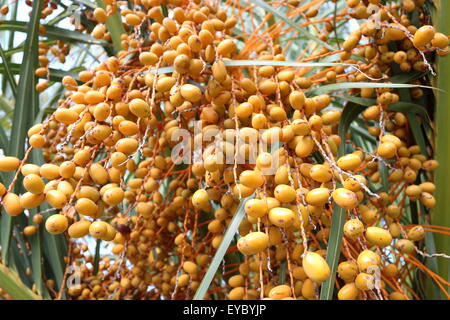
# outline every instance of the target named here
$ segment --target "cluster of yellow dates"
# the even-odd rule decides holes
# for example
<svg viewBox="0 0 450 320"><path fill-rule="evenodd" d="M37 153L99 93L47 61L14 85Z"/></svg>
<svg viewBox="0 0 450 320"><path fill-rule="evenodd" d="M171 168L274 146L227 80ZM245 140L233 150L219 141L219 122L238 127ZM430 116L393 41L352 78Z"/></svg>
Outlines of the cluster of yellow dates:
<svg viewBox="0 0 450 320"><path fill-rule="evenodd" d="M134 0L134 9L124 8L114 0L107 0L106 9L97 8L90 15L98 24L90 33L97 39L111 39L105 23L110 15L119 13L130 33L122 35L122 50L93 69L79 72L79 81L65 76L66 99L59 101L56 111L45 121L28 129L28 145L42 150L46 163L39 165L7 156L0 158L0 171L15 171L25 191L16 195L11 187L0 186L4 211L13 217L46 204L55 211L35 214L32 224L22 231L31 238L42 223L51 234L66 233L73 243L72 261L82 267L82 288L68 288L70 296L79 299L105 298L117 292L124 298L185 299L192 298L241 202L245 217L239 227L239 238L225 258L222 277L227 285L216 279L204 298L253 299L317 299L321 286L332 274L326 258L332 216L337 205L348 218L344 226L342 258L338 266L338 299L411 299L410 294L391 284L401 280L402 261L391 262L389 255L414 255L417 242L424 238L424 228L419 225L406 230L400 222L405 210L405 201L418 201L429 209L435 205L431 172L439 165L412 142L405 113L388 111L400 99L397 90L390 88L353 89L350 94L376 100L362 115L369 134L378 140L375 150L364 150L348 144L337 132L343 111L333 103L335 98L328 94L309 94L308 90L321 85L344 81L359 82L391 75L394 63L403 71L427 71L428 65L420 53L434 51L445 56L448 51L448 38L430 26L414 27L408 19L408 13L421 8L423 1L408 0L383 6L380 1L347 0L351 17L365 20L369 4L382 6L380 30L375 28L366 21L343 42L339 61L353 64L362 72L350 71L344 64L330 67L316 76L304 76L303 70L277 64L286 60L285 49L273 39L266 39L245 50L233 34L239 19L205 0ZM73 239L88 236L110 242L115 259L103 258L100 277L83 264L92 260L85 245ZM198 146L190 163L178 164L171 155L183 132L188 132L190 144ZM389 190L376 192L371 189L382 181L381 165L388 171ZM230 61L246 60L266 61L250 66L231 66ZM334 35L329 22L319 36L324 40ZM409 90L415 99L424 95L420 87ZM415 184L420 172L431 181ZM202 140L203 136L220 137L215 143ZM338 150L344 144L348 153L339 155ZM260 151L261 142L273 149ZM330 51L325 48L315 53L321 56ZM295 11L299 1L288 1ZM367 64L354 59L354 54L365 59ZM308 17L313 20L317 12L308 11ZM141 26L148 33L139 37ZM40 68L47 67L44 58Z"/></svg>

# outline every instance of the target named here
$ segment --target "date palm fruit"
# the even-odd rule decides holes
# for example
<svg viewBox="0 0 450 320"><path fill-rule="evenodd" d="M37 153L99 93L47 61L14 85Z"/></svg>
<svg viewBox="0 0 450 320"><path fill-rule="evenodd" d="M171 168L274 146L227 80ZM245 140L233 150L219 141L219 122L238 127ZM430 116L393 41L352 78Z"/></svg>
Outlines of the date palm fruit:
<svg viewBox="0 0 450 320"><path fill-rule="evenodd" d="M310 190L306 195L306 202L311 205L316 206L321 206L328 202L329 196L329 190L326 188L317 188Z"/></svg>
<svg viewBox="0 0 450 320"><path fill-rule="evenodd" d="M72 224L68 229L68 233L70 237L75 238L80 238L86 236L89 232L89 228L91 224L91 222L83 219L79 221Z"/></svg>
<svg viewBox="0 0 450 320"><path fill-rule="evenodd" d="M264 179L260 172L259 172L252 170L246 170L241 173L239 177L239 181L244 185L250 188L257 188L263 185L264 181Z"/></svg>
<svg viewBox="0 0 450 320"><path fill-rule="evenodd" d="M16 216L22 213L24 208L20 205L20 197L13 193L7 193L7 194L3 196L2 201L3 202L3 206L7 214L11 216Z"/></svg>
<svg viewBox="0 0 450 320"><path fill-rule="evenodd" d="M380 256L376 253L370 250L366 249L359 254L357 258L357 263L359 270L363 272L369 270L373 269L378 267L381 262Z"/></svg>
<svg viewBox="0 0 450 320"><path fill-rule="evenodd" d="M347 154L347 155L340 157L337 161L337 165L342 169L347 171L347 170L351 171L354 170L359 167L361 163L361 159L358 155L354 154Z"/></svg>
<svg viewBox="0 0 450 320"><path fill-rule="evenodd" d="M424 106L428 115L414 122L413 109L401 108L404 102L418 104L434 101L429 76L436 55L443 57L449 54L449 36L436 29L423 0L388 1L362 0L331 1L288 1L275 8L286 17L304 15L315 29L317 39L292 41L293 25L275 23L273 31L251 22L267 20L269 12L251 7L241 10L232 3L197 0L141 0L128 6L120 1L106 0L105 7L85 6L80 12L82 19L67 18L82 39L105 45L109 55L100 55L77 74L61 76L53 71L79 53L77 45L45 36L54 10L68 11L55 1L26 1L25 6L42 5L37 52L36 91L52 93L52 82L62 84L59 99L47 99L50 104L38 122L23 132L23 139L10 155L7 147L0 159L0 194L3 210L13 218L10 246L20 242L20 253L29 257L38 240L61 233L57 241L67 241L70 252L61 259L65 265L80 267L81 285L61 289L48 246L42 246L46 272L45 292L57 299L59 290L71 299L190 299L198 292L217 252L225 254L212 282L206 284L205 299L235 299L312 300L320 298L323 288L336 286L325 293L340 300L373 299L395 300L420 298L426 290L418 290L416 273L412 273L426 249L425 232L448 233L444 229L411 223L413 203L420 203L420 220L430 224L430 210L436 206L435 171L439 166L429 145L423 146L414 129L433 119L432 106ZM226 248L229 227L240 239ZM380 13L380 27L371 25L373 10ZM329 253L337 264L337 278L327 261ZM333 23L332 3L337 3L337 24ZM342 232L342 250L333 248ZM402 77L404 87L391 86ZM38 152L44 162L33 163ZM448 285L433 275L440 287ZM309 57L297 54L302 47ZM92 256L97 243L100 255ZM44 289L35 284L34 293ZM412 79L411 74L427 75ZM8 4L0 12L8 13Z"/></svg>
<svg viewBox="0 0 450 320"><path fill-rule="evenodd" d="M271 223L279 227L284 228L291 226L294 223L295 219L295 213L291 210L287 208L272 208L269 212L269 219Z"/></svg>
<svg viewBox="0 0 450 320"><path fill-rule="evenodd" d="M208 208L209 206L209 197L208 193L204 190L202 189L200 189L196 191L192 197L192 202L194 206L195 207L203 209L204 208Z"/></svg>
<svg viewBox="0 0 450 320"><path fill-rule="evenodd" d="M414 45L418 47L422 47L425 46L430 43L433 39L435 35L435 31L434 27L429 25L426 25L421 27L415 32L413 40Z"/></svg>
<svg viewBox="0 0 450 320"><path fill-rule="evenodd" d="M345 284L338 292L338 299L341 300L355 300L358 298L359 292L359 291L355 283L347 283L349 284Z"/></svg>
<svg viewBox="0 0 450 320"><path fill-rule="evenodd" d="M68 227L68 218L61 214L54 214L47 218L45 222L45 227L47 231L53 234L58 234L62 233L66 231Z"/></svg>
<svg viewBox="0 0 450 320"><path fill-rule="evenodd" d="M269 241L269 237L265 233L261 232L252 232L239 239L237 244L239 251L246 255L253 255L262 251L267 248Z"/></svg>
<svg viewBox="0 0 450 320"><path fill-rule="evenodd" d="M106 222L100 221L93 221L95 222L91 223L88 229L89 234L93 237L99 239L100 239L106 236L108 232L108 225Z"/></svg>
<svg viewBox="0 0 450 320"><path fill-rule="evenodd" d="M425 232L423 227L419 225L414 227L408 231L408 238L413 241L417 241L422 240L425 236Z"/></svg>
<svg viewBox="0 0 450 320"><path fill-rule="evenodd" d="M28 191L34 194L39 194L43 192L45 187L45 186L44 182L39 175L35 174L29 174L24 177L23 182L24 188Z"/></svg>
<svg viewBox="0 0 450 320"><path fill-rule="evenodd" d="M347 221L344 225L344 233L346 237L352 240L355 240L363 235L364 231L364 224L358 219L352 219Z"/></svg>
<svg viewBox="0 0 450 320"><path fill-rule="evenodd" d="M296 198L296 193L295 189L288 185L285 185L281 184L277 186L276 186L274 190L274 194L275 198L281 202L286 202L288 203L294 201Z"/></svg>
<svg viewBox="0 0 450 320"><path fill-rule="evenodd" d="M320 283L324 281L329 277L330 273L330 269L327 263L323 257L317 253L313 252L309 252L303 257L302 261L303 267L306 274L310 279L316 282Z"/></svg>
<svg viewBox="0 0 450 320"><path fill-rule="evenodd" d="M377 227L368 227L365 233L365 236L368 242L377 246L383 248L387 246L392 242L392 238L391 234L387 230Z"/></svg>
<svg viewBox="0 0 450 320"><path fill-rule="evenodd" d="M410 240L405 239L401 239L395 242L395 248L402 252L402 253L409 254L413 252L415 248L414 243Z"/></svg>
<svg viewBox="0 0 450 320"><path fill-rule="evenodd" d="M251 199L246 202L245 207L245 211L250 217L259 218L265 216L268 212L268 206L265 200L259 199Z"/></svg>
<svg viewBox="0 0 450 320"><path fill-rule="evenodd" d="M354 209L358 204L358 199L355 193L351 191L344 188L339 188L332 192L332 194L333 198L336 203L343 208L350 210Z"/></svg>
<svg viewBox="0 0 450 320"><path fill-rule="evenodd" d="M20 160L15 157L6 156L0 158L0 171L7 172L16 170L19 166L20 164Z"/></svg>
<svg viewBox="0 0 450 320"><path fill-rule="evenodd" d="M279 285L281 286L277 286L271 289L269 293L269 298L273 299L274 300L281 300L285 298L291 297L292 294L290 286L286 285Z"/></svg>
<svg viewBox="0 0 450 320"><path fill-rule="evenodd" d="M338 264L338 276L347 282L351 282L354 281L358 273L358 266L353 262L349 261L345 261Z"/></svg>

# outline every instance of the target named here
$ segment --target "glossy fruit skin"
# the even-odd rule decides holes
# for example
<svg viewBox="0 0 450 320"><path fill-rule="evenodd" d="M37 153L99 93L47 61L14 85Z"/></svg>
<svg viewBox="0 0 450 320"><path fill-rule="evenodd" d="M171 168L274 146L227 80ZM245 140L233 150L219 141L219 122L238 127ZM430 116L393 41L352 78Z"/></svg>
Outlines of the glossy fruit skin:
<svg viewBox="0 0 450 320"><path fill-rule="evenodd" d="M94 221L89 227L89 234L93 237L99 239L100 239L106 236L108 232L108 230L107 223L102 221Z"/></svg>
<svg viewBox="0 0 450 320"><path fill-rule="evenodd" d="M62 233L66 231L68 227L68 219L63 215L59 214L55 214L53 215L52 215L48 218L47 219L45 223L46 230L50 233L54 234L58 234Z"/></svg>
<svg viewBox="0 0 450 320"><path fill-rule="evenodd" d="M432 41L432 45L441 49L447 49L449 44L449 40L447 36L441 33L437 32L434 36L433 40Z"/></svg>
<svg viewBox="0 0 450 320"><path fill-rule="evenodd" d="M46 195L46 201L53 207L59 209L63 208L66 204L68 200L66 196L66 195L59 191L55 190L50 190Z"/></svg>
<svg viewBox="0 0 450 320"><path fill-rule="evenodd" d="M40 173L40 176L49 180L53 180L59 177L59 168L57 165L51 164L43 164L40 168L39 175Z"/></svg>
<svg viewBox="0 0 450 320"><path fill-rule="evenodd" d="M35 174L39 175L40 167L36 165L32 164L24 164L21 168L21 173L25 176L31 174Z"/></svg>
<svg viewBox="0 0 450 320"><path fill-rule="evenodd" d="M56 110L56 112L54 114L55 118L57 121L68 125L73 123L78 119L78 115L75 111L68 109L61 108L61 109Z"/></svg>
<svg viewBox="0 0 450 320"><path fill-rule="evenodd" d="M10 192L3 196L2 203L5 210L8 215L12 216L16 216L22 213L23 209L23 208L20 204L20 197L15 194Z"/></svg>
<svg viewBox="0 0 450 320"><path fill-rule="evenodd" d="M383 267L382 272L383 274L389 277L396 277L398 274L398 269L396 265L394 264L388 264Z"/></svg>
<svg viewBox="0 0 450 320"><path fill-rule="evenodd" d="M15 170L19 167L20 163L20 161L18 158L14 157L7 156L5 157L1 157L0 160L0 171L7 172Z"/></svg>
<svg viewBox="0 0 450 320"><path fill-rule="evenodd" d="M245 170L240 174L239 179L240 183L250 188L256 188L261 187L264 183L264 179L261 173L253 170Z"/></svg>
<svg viewBox="0 0 450 320"><path fill-rule="evenodd" d="M301 110L304 104L306 98L302 91L294 91L290 93L289 98L289 102L292 107L293 108L297 110Z"/></svg>
<svg viewBox="0 0 450 320"><path fill-rule="evenodd" d="M299 205L293 205L289 206L289 210L290 209L294 212L295 216L295 220L293 225L291 226L297 230L301 228L301 223L303 223L303 227L307 227L310 222L310 219L307 207L306 207L301 204L297 204Z"/></svg>
<svg viewBox="0 0 450 320"><path fill-rule="evenodd" d="M75 209L76 209L78 213L87 216L93 217L97 214L98 207L95 203L95 202L90 199L86 198L80 198L82 199L78 199L75 205Z"/></svg>
<svg viewBox="0 0 450 320"><path fill-rule="evenodd" d="M281 185L276 186L274 192L275 198L281 202L287 203L291 202L295 200L297 195L295 189L288 185L280 184Z"/></svg>
<svg viewBox="0 0 450 320"><path fill-rule="evenodd" d="M329 169L323 165L314 165L310 170L310 175L313 180L320 182L326 182L331 180L332 176L332 175Z"/></svg>
<svg viewBox="0 0 450 320"><path fill-rule="evenodd" d="M246 186L241 184L238 184L234 186L233 191L236 197L247 197L251 195L255 192L255 189L247 187Z"/></svg>
<svg viewBox="0 0 450 320"><path fill-rule="evenodd" d="M303 267L295 267L292 272L293 272L293 276L295 279L303 281L307 279L307 276L305 272Z"/></svg>
<svg viewBox="0 0 450 320"><path fill-rule="evenodd" d="M350 171L354 170L360 166L361 164L361 158L358 156L354 154L347 154L347 155L340 157L337 161L337 165L343 170Z"/></svg>
<svg viewBox="0 0 450 320"><path fill-rule="evenodd" d="M72 224L68 229L68 233L71 238L79 238L83 237L89 233L89 228L91 224L91 222L85 219L79 221Z"/></svg>
<svg viewBox="0 0 450 320"><path fill-rule="evenodd" d="M433 26L427 25L419 28L414 35L413 41L414 45L418 47L422 47L426 45L432 41L435 35L435 30Z"/></svg>
<svg viewBox="0 0 450 320"><path fill-rule="evenodd" d="M309 300L314 300L315 298L315 289L317 285L317 284L310 279L308 277L303 283L302 289L301 290L302 296Z"/></svg>
<svg viewBox="0 0 450 320"><path fill-rule="evenodd" d="M352 219L347 221L344 225L344 233L346 237L352 240L355 240L363 235L364 231L364 226L362 222L358 219Z"/></svg>
<svg viewBox="0 0 450 320"><path fill-rule="evenodd" d="M431 194L435 192L436 189L436 185L434 183L430 182L423 182L425 183L421 183L419 186L423 192L427 192Z"/></svg>
<svg viewBox="0 0 450 320"><path fill-rule="evenodd" d="M89 171L91 178L96 184L103 185L107 183L109 178L109 176L107 170L101 165L97 163L90 166Z"/></svg>
<svg viewBox="0 0 450 320"><path fill-rule="evenodd" d="M298 119L297 119L292 122L292 128L294 132L294 134L300 136L304 136L310 133L311 131L311 129L308 122L304 120Z"/></svg>
<svg viewBox="0 0 450 320"><path fill-rule="evenodd" d="M436 199L430 193L426 192L422 192L420 196L420 200L423 205L428 208L433 208L436 204Z"/></svg>
<svg viewBox="0 0 450 320"><path fill-rule="evenodd" d="M251 103L245 102L243 103L242 103L237 106L235 111L238 118L243 120L248 118L252 115L253 111L253 107Z"/></svg>
<svg viewBox="0 0 450 320"><path fill-rule="evenodd" d="M391 134L384 134L386 135L382 136L380 141L384 143L385 142L390 142L394 144L397 148L400 148L402 144L401 140L396 136Z"/></svg>
<svg viewBox="0 0 450 320"><path fill-rule="evenodd" d="M410 185L406 188L405 193L408 197L409 197L413 199L417 199L420 195L422 191L420 187L416 185Z"/></svg>
<svg viewBox="0 0 450 320"><path fill-rule="evenodd" d="M274 208L269 211L269 219L271 223L277 226L282 228L286 228L292 225L295 221L295 214L292 210L285 208Z"/></svg>
<svg viewBox="0 0 450 320"><path fill-rule="evenodd" d="M198 266L193 262L189 261L185 261L183 265L183 270L189 274L196 274L198 270Z"/></svg>
<svg viewBox="0 0 450 320"><path fill-rule="evenodd" d="M367 271L371 271L370 269L378 268L381 262L380 256L374 252L370 250L364 250L359 254L357 259L357 263L359 270L363 272Z"/></svg>
<svg viewBox="0 0 450 320"><path fill-rule="evenodd" d="M396 205L389 205L386 210L386 214L387 213L389 217L394 218L396 218L400 216L401 212L400 208Z"/></svg>
<svg viewBox="0 0 450 320"><path fill-rule="evenodd" d="M265 233L261 232L252 232L238 240L237 246L240 252L246 255L253 255L261 252L266 249L269 243L269 237Z"/></svg>
<svg viewBox="0 0 450 320"><path fill-rule="evenodd" d="M311 137L307 136L301 136L299 139L295 149L296 154L298 157L305 158L311 154L315 146L314 142Z"/></svg>
<svg viewBox="0 0 450 320"><path fill-rule="evenodd" d="M233 40L229 39L225 39L220 42L217 48L217 53L221 55L226 56L232 53L237 49L236 45Z"/></svg>
<svg viewBox="0 0 450 320"><path fill-rule="evenodd" d="M6 194L6 190L7 191L5 186L1 183L0 184L0 196L2 196Z"/></svg>
<svg viewBox="0 0 450 320"><path fill-rule="evenodd" d="M268 213L268 209L267 202L266 200L258 199L251 199L246 202L246 203L244 208L246 213L250 216L256 218L260 218L264 216Z"/></svg>
<svg viewBox="0 0 450 320"><path fill-rule="evenodd" d="M26 226L23 231L24 235L28 237L32 236L32 235L36 234L37 230L36 226Z"/></svg>
<svg viewBox="0 0 450 320"><path fill-rule="evenodd" d="M116 235L116 230L108 223L106 223L107 230L106 234L102 237L101 236L101 240L108 241L113 241Z"/></svg>
<svg viewBox="0 0 450 320"><path fill-rule="evenodd" d="M380 108L377 106L369 106L363 113L363 117L367 120L375 120L379 119L380 115Z"/></svg>
<svg viewBox="0 0 450 320"><path fill-rule="evenodd" d="M332 194L334 201L341 207L348 210L352 210L352 209L356 208L359 202L357 197L355 193L347 189L343 188L337 188Z"/></svg>
<svg viewBox="0 0 450 320"><path fill-rule="evenodd" d="M34 194L30 192L26 192L20 196L20 206L25 209L30 209L35 208L42 204L45 200L45 196L43 193L39 194Z"/></svg>
<svg viewBox="0 0 450 320"><path fill-rule="evenodd" d="M236 287L231 290L228 295L230 301L231 300L242 300L245 294L244 287Z"/></svg>
<svg viewBox="0 0 450 320"><path fill-rule="evenodd" d="M111 206L113 206L117 205L122 202L122 201L124 197L124 192L121 188L117 187L113 187L105 191L105 192L102 197L103 201L107 204Z"/></svg>
<svg viewBox="0 0 450 320"><path fill-rule="evenodd" d="M309 252L303 257L302 264L305 272L308 277L312 280L316 282L321 283L325 281L329 277L331 272L329 267L327 263L324 258L320 255L314 252Z"/></svg>
<svg viewBox="0 0 450 320"><path fill-rule="evenodd" d="M355 280L355 284L358 289L364 291L371 290L375 288L375 280L373 275L365 273L359 273Z"/></svg>
<svg viewBox="0 0 450 320"><path fill-rule="evenodd" d="M42 148L45 144L45 139L42 135L38 134L33 134L29 139L29 144L34 148Z"/></svg>
<svg viewBox="0 0 450 320"><path fill-rule="evenodd" d="M392 238L391 234L387 230L377 227L368 227L365 234L367 241L378 246L378 247L383 248L387 246L392 242Z"/></svg>
<svg viewBox="0 0 450 320"><path fill-rule="evenodd" d="M347 282L353 282L356 277L358 273L358 268L357 264L351 261L343 261L345 262L341 262L338 266L338 276Z"/></svg>
<svg viewBox="0 0 450 320"><path fill-rule="evenodd" d="M338 299L341 300L355 300L358 298L359 292L358 288L356 287L355 283L349 283L345 285L338 291Z"/></svg>
<svg viewBox="0 0 450 320"><path fill-rule="evenodd" d="M182 97L191 102L196 102L200 100L202 96L201 90L198 87L191 84L186 84L180 87L180 95L181 93Z"/></svg>
<svg viewBox="0 0 450 320"><path fill-rule="evenodd" d="M393 143L389 142L384 142L380 144L377 149L377 152L381 157L389 159L394 157L396 154L397 148Z"/></svg>
<svg viewBox="0 0 450 320"><path fill-rule="evenodd" d="M115 146L117 151L119 152L123 152L125 154L130 155L134 153L138 148L138 142L136 139L130 138L123 138L118 141L117 142Z"/></svg>
<svg viewBox="0 0 450 320"><path fill-rule="evenodd" d="M202 208L206 208L209 203L209 197L207 192L203 189L200 189L196 191L192 197L192 204L195 206L193 207Z"/></svg>
<svg viewBox="0 0 450 320"><path fill-rule="evenodd" d="M245 282L244 277L241 275L235 275L231 277L230 277L228 281L228 283L231 287L235 288L236 287L243 286Z"/></svg>
<svg viewBox="0 0 450 320"><path fill-rule="evenodd" d="M274 300L280 300L284 298L290 297L292 296L292 292L290 286L286 285L280 285L271 289L269 293L269 298L273 299Z"/></svg>
<svg viewBox="0 0 450 320"><path fill-rule="evenodd" d="M306 202L311 205L316 206L321 206L327 203L329 198L329 192L328 188L317 188L310 190L306 195Z"/></svg>

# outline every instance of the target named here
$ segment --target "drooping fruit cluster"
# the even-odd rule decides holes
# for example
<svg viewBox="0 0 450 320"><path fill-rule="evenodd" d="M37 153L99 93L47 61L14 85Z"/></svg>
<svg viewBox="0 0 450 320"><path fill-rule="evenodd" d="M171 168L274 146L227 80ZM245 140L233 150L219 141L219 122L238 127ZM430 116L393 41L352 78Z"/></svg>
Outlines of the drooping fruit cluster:
<svg viewBox="0 0 450 320"><path fill-rule="evenodd" d="M427 85L424 73L431 70L430 58L434 52L442 56L448 55L448 38L429 25L413 25L412 11L424 16L423 1L412 0L384 5L380 1L347 0L348 12L339 17L360 19L363 23L342 42L332 47L324 42L335 37L331 18L318 23L320 46L299 62L314 61L334 56L333 63L303 65L287 60L288 47L277 43L277 35L293 30L279 23L271 32L259 34L258 28L243 42L239 35L241 23L228 7L218 8L207 1L148 0L134 1L133 10L109 0L106 7L93 10L91 18L99 23L89 32L97 39L111 40L105 24L109 16L119 13L129 33L122 35L122 50L93 69L80 72L78 78L66 77L61 80L67 94L49 118L28 130L28 145L43 152L45 163L40 165L8 156L0 158L0 171L16 171L16 176L9 187L1 186L2 205L7 215L16 216L33 208L49 206L45 213L33 216L34 223L22 231L30 238L42 227L52 234L64 233L71 244L68 262L81 266L82 286L68 288L69 296L79 299L111 298L188 299L193 297L232 220L243 213L237 241L231 245L224 259L222 277L214 281L204 298L229 299L318 299L321 285L332 278L333 268L327 262L330 231L343 215L341 258L337 267L337 299L415 299L415 293L403 289L409 266L421 263L415 255L426 230L420 225L404 225L402 221L408 206L420 204L424 220L428 209L435 205L432 171L438 166L430 151L417 146L411 131L410 113L399 105L400 101L421 99L425 90L419 84ZM84 263L93 262L86 245L76 239L90 237L113 244L109 247L115 258L104 257L97 275ZM360 129L373 144L353 144L347 121L352 108L362 113ZM410 72L413 88L397 89L390 82L397 74ZM289 16L303 11L298 1L288 1ZM14 194L12 185L21 177L24 193ZM312 24L318 12L312 6L305 14ZM350 101L342 110L338 102L347 97ZM379 8L376 15L368 14L370 5ZM36 75L47 75L44 66L36 70ZM343 86L326 87L335 83Z"/></svg>

